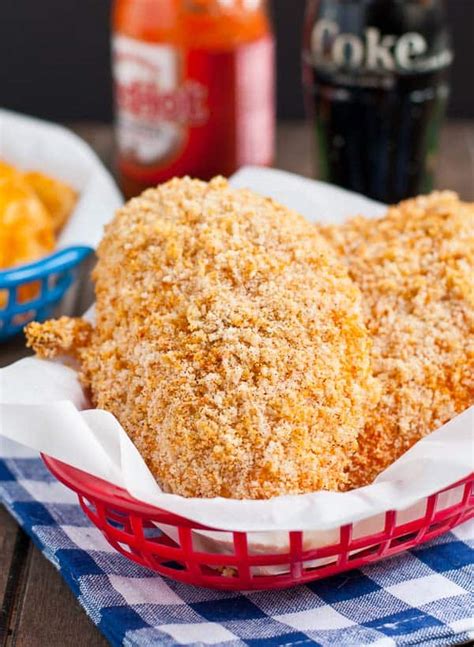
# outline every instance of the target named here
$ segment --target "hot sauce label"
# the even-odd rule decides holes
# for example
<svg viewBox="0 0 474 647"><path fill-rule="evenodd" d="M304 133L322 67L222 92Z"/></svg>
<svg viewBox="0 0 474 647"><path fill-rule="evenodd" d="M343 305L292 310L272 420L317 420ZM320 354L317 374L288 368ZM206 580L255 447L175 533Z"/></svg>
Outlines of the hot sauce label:
<svg viewBox="0 0 474 647"><path fill-rule="evenodd" d="M208 113L206 103L207 89L200 84L192 81L182 81L182 63L180 54L175 48L165 45L152 45L118 35L114 40L114 63L115 91L117 115L118 144L120 152L139 162L149 164L165 158L182 145L185 127L203 123L208 119Z"/></svg>
<svg viewBox="0 0 474 647"><path fill-rule="evenodd" d="M264 164L270 162L273 149L273 43L269 37L241 45L233 50L212 52L200 50L185 51L171 45L147 43L119 35L113 39L113 51L118 143L120 159L128 174L145 181L160 181L163 175L181 175L187 173L203 177L219 173L228 173L241 164Z"/></svg>

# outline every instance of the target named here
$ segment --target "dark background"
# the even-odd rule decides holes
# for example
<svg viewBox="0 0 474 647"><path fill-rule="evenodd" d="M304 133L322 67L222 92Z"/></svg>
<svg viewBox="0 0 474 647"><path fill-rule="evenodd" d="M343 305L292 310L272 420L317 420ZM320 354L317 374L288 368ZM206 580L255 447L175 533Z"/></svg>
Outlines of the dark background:
<svg viewBox="0 0 474 647"><path fill-rule="evenodd" d="M84 119L108 121L112 118L111 86L109 52L109 15L111 0L0 0L0 106L54 120L75 120ZM278 84L278 113L280 118L298 118L303 116L299 62L304 0L271 0L277 38ZM452 117L474 118L473 56L474 24L474 0L445 0L453 37L456 57L452 72L452 93L449 111Z"/></svg>

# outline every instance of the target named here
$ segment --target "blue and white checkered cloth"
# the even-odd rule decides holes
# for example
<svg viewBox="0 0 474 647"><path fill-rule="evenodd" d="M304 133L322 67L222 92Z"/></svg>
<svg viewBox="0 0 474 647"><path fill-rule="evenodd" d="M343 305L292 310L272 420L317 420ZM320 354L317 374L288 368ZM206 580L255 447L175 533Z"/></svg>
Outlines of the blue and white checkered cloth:
<svg viewBox="0 0 474 647"><path fill-rule="evenodd" d="M242 593L215 591L193 587L166 579L126 559L114 551L81 511L74 494L54 479L39 459L20 447L0 442L0 499L52 563L58 568L89 616L112 644L138 647L188 645L218 645L228 647L283 647L313 645L341 647L387 647L413 645L432 647L457 645L474 639L474 524L470 522L419 548L357 571L348 572L325 580L283 591Z"/></svg>

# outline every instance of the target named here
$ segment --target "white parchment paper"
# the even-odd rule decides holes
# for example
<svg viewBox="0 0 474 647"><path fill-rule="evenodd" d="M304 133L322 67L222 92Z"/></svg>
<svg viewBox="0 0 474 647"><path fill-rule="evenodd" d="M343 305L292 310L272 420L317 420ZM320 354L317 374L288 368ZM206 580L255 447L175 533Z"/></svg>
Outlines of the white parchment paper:
<svg viewBox="0 0 474 647"><path fill-rule="evenodd" d="M30 358L20 361L0 371L0 456L7 456L11 446L3 437L44 453L127 489L136 498L208 526L225 530L249 531L251 551L287 550L289 530L305 530L305 548L323 545L334 540L341 525L355 522L354 537L380 530L385 510L399 510L401 523L417 517L421 513L427 496L464 478L473 471L474 407L468 410L421 441L376 479L373 485L346 493L318 492L304 495L280 497L265 501L185 498L161 492L133 444L112 414L99 410L91 410L74 370L57 363ZM266 169L245 169L234 176L233 183L238 186L247 186L273 196L302 212L313 220L336 221L355 213L379 215L384 206L321 183ZM447 507L455 502L461 491L445 498L440 504ZM212 533L202 533L202 541L213 540ZM226 552L225 542L220 541L219 550Z"/></svg>
<svg viewBox="0 0 474 647"><path fill-rule="evenodd" d="M70 184L79 194L77 205L60 234L57 247L59 249L72 245L86 245L95 249L103 234L103 225L112 218L115 211L123 203L123 199L115 183L94 152L83 140L66 128L34 118L0 109L0 159L23 170L34 170L43 172Z"/></svg>

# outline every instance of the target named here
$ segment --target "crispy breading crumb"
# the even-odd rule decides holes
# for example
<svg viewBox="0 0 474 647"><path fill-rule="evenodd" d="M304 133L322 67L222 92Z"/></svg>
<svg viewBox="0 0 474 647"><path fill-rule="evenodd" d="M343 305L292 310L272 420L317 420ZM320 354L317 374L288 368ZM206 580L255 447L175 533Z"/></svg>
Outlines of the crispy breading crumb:
<svg viewBox="0 0 474 647"><path fill-rule="evenodd" d="M321 231L345 257L351 275L362 291L366 323L373 338L373 372L382 384L382 396L378 406L370 415L364 431L359 438L359 451L354 460L350 476L350 487L365 485L422 437L437 428L474 403L474 204L462 203L453 192L437 192L400 203L389 209L385 217L377 221L360 217L338 227L322 227Z"/></svg>
<svg viewBox="0 0 474 647"><path fill-rule="evenodd" d="M97 406L113 412L136 445L163 489L183 496L253 498L340 488L368 408L374 404L378 392L370 369L370 341L362 320L359 291L328 243L301 217L269 199L245 190L233 190L222 177L209 183L188 179L173 180L130 201L108 226L98 252L99 261L95 270L97 322L89 345L80 351L81 366Z"/></svg>
<svg viewBox="0 0 474 647"><path fill-rule="evenodd" d="M238 572L237 568L233 567L225 566L227 567L219 567L218 569L224 577L230 577L230 578L238 576Z"/></svg>
<svg viewBox="0 0 474 647"><path fill-rule="evenodd" d="M25 328L27 346L32 348L39 357L47 359L62 355L68 355L73 357L77 357L81 348L85 346L90 342L92 327L89 323L80 318L70 318L65 316L55 320L49 320L42 324L35 322L28 324Z"/></svg>

